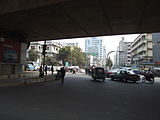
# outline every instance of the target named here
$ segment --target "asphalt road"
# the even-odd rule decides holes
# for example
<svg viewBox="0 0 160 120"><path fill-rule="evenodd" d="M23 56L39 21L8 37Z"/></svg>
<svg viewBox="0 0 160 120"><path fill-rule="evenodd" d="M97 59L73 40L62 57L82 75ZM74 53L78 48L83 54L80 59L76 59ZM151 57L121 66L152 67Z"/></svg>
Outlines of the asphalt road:
<svg viewBox="0 0 160 120"><path fill-rule="evenodd" d="M45 83L40 83L28 85L7 87L0 87L0 120L160 120L160 83L158 78L154 84L150 84L146 83L144 84L140 82L136 83L127 83L107 80L104 82L98 81L94 81L89 77L85 75L79 74L73 75L69 74L71 75L66 75L64 85L61 85L61 81L57 81Z"/></svg>

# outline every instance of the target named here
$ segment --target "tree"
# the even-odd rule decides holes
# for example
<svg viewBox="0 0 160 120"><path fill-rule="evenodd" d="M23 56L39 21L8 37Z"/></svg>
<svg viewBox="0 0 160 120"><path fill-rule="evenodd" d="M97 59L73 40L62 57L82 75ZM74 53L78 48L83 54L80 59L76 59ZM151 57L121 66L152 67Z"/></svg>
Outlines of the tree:
<svg viewBox="0 0 160 120"><path fill-rule="evenodd" d="M81 48L77 47L70 47L66 46L68 47L61 48L59 52L58 58L56 59L62 60L63 65L65 65L65 62L69 62L71 64L69 65L78 66L76 65L80 66L84 66L85 64L85 55L82 51Z"/></svg>
<svg viewBox="0 0 160 120"><path fill-rule="evenodd" d="M50 56L45 56L45 64L50 65L54 65L55 61L55 58ZM44 62L44 57L43 60Z"/></svg>
<svg viewBox="0 0 160 120"><path fill-rule="evenodd" d="M73 60L72 63L74 65L79 65L77 66L83 65L84 62L85 64L85 58L84 54L81 49L82 48L77 47L73 47L75 48L71 51L73 53L71 55Z"/></svg>
<svg viewBox="0 0 160 120"><path fill-rule="evenodd" d="M109 70L113 65L113 63L111 59L110 58L110 57L106 59L106 66L109 66Z"/></svg>
<svg viewBox="0 0 160 120"><path fill-rule="evenodd" d="M36 60L41 57L40 56L39 54L41 54L37 51L32 50L34 49L30 49L28 52L28 60L31 61L38 61Z"/></svg>
<svg viewBox="0 0 160 120"><path fill-rule="evenodd" d="M59 53L57 57L58 60L62 60L63 65L65 65L65 61L69 61L68 62L70 61L71 53L71 48L67 46L68 47L64 47L59 50Z"/></svg>

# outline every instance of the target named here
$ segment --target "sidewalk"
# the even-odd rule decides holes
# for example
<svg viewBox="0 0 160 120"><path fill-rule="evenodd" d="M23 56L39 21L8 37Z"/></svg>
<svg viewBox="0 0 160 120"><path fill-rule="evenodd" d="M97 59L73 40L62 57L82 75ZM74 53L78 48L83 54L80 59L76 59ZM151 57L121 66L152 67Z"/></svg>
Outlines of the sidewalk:
<svg viewBox="0 0 160 120"><path fill-rule="evenodd" d="M27 71L20 74L14 75L5 75L7 76L0 75L0 87L5 86L11 86L22 85L27 84L38 83L42 82L53 81L55 80L55 76L57 72L58 71L54 71L54 74L51 74L51 71L46 72L49 74L42 77L39 77L39 72L37 71ZM72 74L74 73L68 72L65 74ZM82 73L77 73L73 75L80 74L84 74Z"/></svg>
<svg viewBox="0 0 160 120"><path fill-rule="evenodd" d="M0 75L0 87L3 86L13 86L26 84L39 82L43 82L55 80L55 76L56 72L53 74L50 73L52 72L48 72L48 75L46 75L43 77L39 77L39 72L37 71L26 71L28 72L24 72L20 74L14 75L9 75L3 76L5 75Z"/></svg>

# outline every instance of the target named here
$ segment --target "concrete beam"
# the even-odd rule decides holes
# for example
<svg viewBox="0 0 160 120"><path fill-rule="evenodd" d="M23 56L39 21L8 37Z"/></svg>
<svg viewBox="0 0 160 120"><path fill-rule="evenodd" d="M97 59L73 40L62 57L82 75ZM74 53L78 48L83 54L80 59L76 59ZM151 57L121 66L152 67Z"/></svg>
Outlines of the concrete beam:
<svg viewBox="0 0 160 120"><path fill-rule="evenodd" d="M160 6L159 8L160 1L138 0L129 0L131 1L125 0L0 0L0 31L9 32L15 32L21 34L26 41L31 42L29 41L50 40L69 38L86 37L100 36L111 35L126 34L143 33L160 32L160 14L159 16Z"/></svg>
<svg viewBox="0 0 160 120"><path fill-rule="evenodd" d="M1 14L6 14L15 12L25 10L33 9L45 6L47 5L56 4L67 1L69 0L1 0L0 3L0 14L3 15Z"/></svg>

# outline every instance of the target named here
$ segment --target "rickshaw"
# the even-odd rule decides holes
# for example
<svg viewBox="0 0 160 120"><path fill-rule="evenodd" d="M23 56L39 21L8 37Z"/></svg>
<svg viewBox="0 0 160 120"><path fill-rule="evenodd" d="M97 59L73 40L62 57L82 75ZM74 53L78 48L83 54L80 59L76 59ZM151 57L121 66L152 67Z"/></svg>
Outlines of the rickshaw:
<svg viewBox="0 0 160 120"><path fill-rule="evenodd" d="M99 79L103 79L104 82L105 80L105 72L103 67L96 67L92 69L92 78L95 80Z"/></svg>

